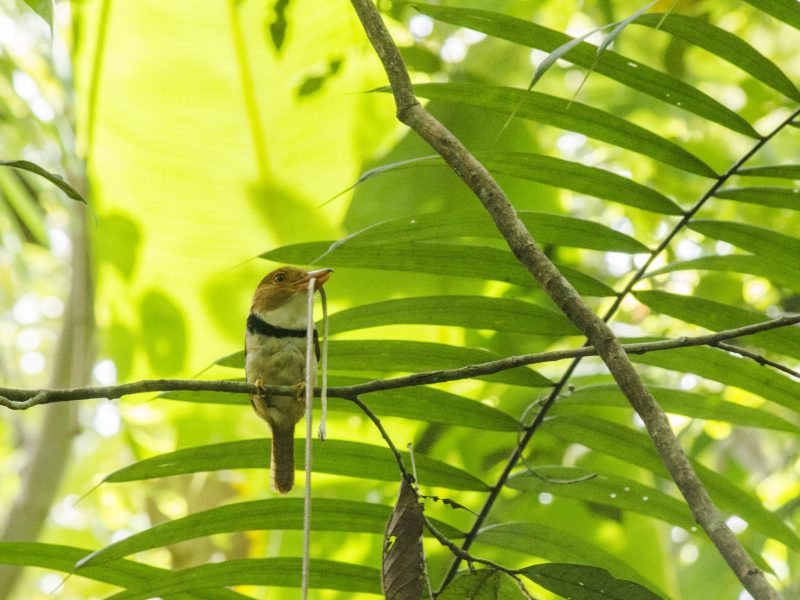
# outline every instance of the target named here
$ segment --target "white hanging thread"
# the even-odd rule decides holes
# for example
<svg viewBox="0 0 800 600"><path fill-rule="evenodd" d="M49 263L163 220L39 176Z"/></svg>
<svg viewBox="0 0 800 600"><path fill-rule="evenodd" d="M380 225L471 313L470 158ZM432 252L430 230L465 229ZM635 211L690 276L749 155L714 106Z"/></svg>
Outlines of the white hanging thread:
<svg viewBox="0 0 800 600"><path fill-rule="evenodd" d="M321 392L321 418L318 433L319 439L323 441L327 438L326 430L327 416L327 391L328 383L327 379L328 371L327 367L328 357L328 342L329 332L327 308L327 303L324 288L319 289L322 307L323 327L321 353L321 369L322 373Z"/></svg>
<svg viewBox="0 0 800 600"><path fill-rule="evenodd" d="M308 594L310 551L311 492L312 445L313 429L312 425L314 388L316 377L316 371L310 368L314 354L314 346L313 335L314 329L313 310L315 279L311 278L308 285L307 326L306 339L307 343L306 352L306 367L305 390L306 412L305 463L304 527L303 534L302 583L302 599L307 600Z"/></svg>

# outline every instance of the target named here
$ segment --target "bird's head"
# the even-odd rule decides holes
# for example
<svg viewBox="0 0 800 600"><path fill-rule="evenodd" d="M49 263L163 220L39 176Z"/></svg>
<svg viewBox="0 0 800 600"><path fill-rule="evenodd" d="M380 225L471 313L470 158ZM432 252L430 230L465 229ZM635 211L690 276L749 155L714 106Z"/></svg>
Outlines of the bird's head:
<svg viewBox="0 0 800 600"><path fill-rule="evenodd" d="M315 279L314 290L319 290L328 279L333 270L328 268L310 271L306 271L297 267L285 266L274 270L265 276L256 288L252 302L251 311L257 313L266 313L280 309L288 304L304 306L310 279Z"/></svg>

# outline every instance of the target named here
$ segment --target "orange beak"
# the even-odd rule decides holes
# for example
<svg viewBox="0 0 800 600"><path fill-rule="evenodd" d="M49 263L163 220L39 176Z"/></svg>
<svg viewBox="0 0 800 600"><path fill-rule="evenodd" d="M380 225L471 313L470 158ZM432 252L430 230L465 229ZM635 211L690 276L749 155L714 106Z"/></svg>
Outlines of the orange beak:
<svg viewBox="0 0 800 600"><path fill-rule="evenodd" d="M325 268L307 272L305 277L292 286L299 291L307 289L308 283L312 278L315 279L314 290L319 290L330 277L330 276L334 269L329 268Z"/></svg>

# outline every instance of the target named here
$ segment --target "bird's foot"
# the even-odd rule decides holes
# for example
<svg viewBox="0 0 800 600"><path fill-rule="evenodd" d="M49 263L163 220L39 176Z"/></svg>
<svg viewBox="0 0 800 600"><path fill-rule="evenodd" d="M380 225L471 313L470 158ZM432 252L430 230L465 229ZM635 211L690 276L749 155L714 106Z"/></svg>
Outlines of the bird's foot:
<svg viewBox="0 0 800 600"><path fill-rule="evenodd" d="M305 394L306 386L305 382L301 382L292 386L296 391L296 400L299 402L305 400Z"/></svg>
<svg viewBox="0 0 800 600"><path fill-rule="evenodd" d="M257 378L254 383L256 387L257 391L256 393L264 400L264 404L268 407L272 405L269 394L265 387L262 378Z"/></svg>

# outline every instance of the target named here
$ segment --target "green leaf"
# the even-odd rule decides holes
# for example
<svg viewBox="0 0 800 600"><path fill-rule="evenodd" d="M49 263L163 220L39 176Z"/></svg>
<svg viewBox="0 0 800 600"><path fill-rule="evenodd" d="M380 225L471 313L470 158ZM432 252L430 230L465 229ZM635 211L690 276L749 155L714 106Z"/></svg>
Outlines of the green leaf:
<svg viewBox="0 0 800 600"><path fill-rule="evenodd" d="M202 446L184 449L143 460L118 470L106 477L103 482L115 483L157 478L183 474L227 469L268 468L270 457L269 440L255 439ZM317 472L386 481L396 481L399 475L398 467L390 450L386 447L340 440L328 440L324 442L314 439L313 443L313 470ZM424 485L467 490L486 490L486 484L465 471L415 452L414 458L420 483ZM295 463L300 470L304 462L304 443L295 443ZM408 453L403 453L406 465L411 465Z"/></svg>
<svg viewBox="0 0 800 600"><path fill-rule="evenodd" d="M528 287L538 286L532 275L507 251L485 246L425 242L419 243L385 244L370 246L369 250L345 244L327 252L334 242L311 242L281 247L263 254L262 258L281 263L308 264L324 264L330 267L352 267L437 274L505 282ZM564 265L557 265L562 274L575 286L579 293L590 296L614 296L613 290L600 281Z"/></svg>
<svg viewBox="0 0 800 600"><path fill-rule="evenodd" d="M275 498L228 505L197 513L161 524L111 544L82 559L78 566L82 575L84 569L139 552L209 535L234 532L262 530L303 530L303 498ZM391 506L344 500L313 498L312 529L318 531L364 532L382 534L392 510ZM434 520L435 527L449 538L463 537L464 533L443 522Z"/></svg>
<svg viewBox="0 0 800 600"><path fill-rule="evenodd" d="M531 335L564 336L581 335L576 327L562 314L535 304L514 299L473 296L458 296L443 295L425 297L403 298L358 306L340 311L329 317L329 327L332 334L361 329L394 324L421 324L455 326L479 329L525 333Z"/></svg>
<svg viewBox="0 0 800 600"><path fill-rule="evenodd" d="M220 586L253 585L289 587L301 587L301 558L265 558L261 559L241 559L203 565L182 570L169 572L144 584L134 586L130 589L107 597L107 600L146 600L152 597L188 592L195 593L206 588ZM352 564L311 558L309 570L309 588L332 589L341 591L380 594L380 574L376 569Z"/></svg>
<svg viewBox="0 0 800 600"><path fill-rule="evenodd" d="M77 562L90 553L90 550L70 546L23 542L0 542L0 564L30 566L59 571L66 573L72 573ZM103 565L86 567L79 572L77 576L122 587L129 587L145 583L166 574L167 570L158 568L128 560L117 560ZM205 589L192 594L177 594L169 597L175 600L190 600L199 598L205 600L229 600L246 599L250 597L231 590L221 589L217 590Z"/></svg>
<svg viewBox="0 0 800 600"><path fill-rule="evenodd" d="M0 202L5 201L13 214L13 219L18 221L27 231L33 240L44 247L49 247L49 239L45 225L44 212L31 194L13 172L0 169Z"/></svg>
<svg viewBox="0 0 800 600"><path fill-rule="evenodd" d="M489 406L484 403L428 386L419 386L412 388L403 388L369 393L361 397L362 401L380 417L396 416L415 420L475 428L493 431L518 431L520 424L514 418L496 408ZM210 404L249 405L247 397L242 394L207 392L179 391L181 392L168 392L159 396L166 399ZM360 409L349 401L337 398L328 398L329 410L360 414ZM329 378L330 387L366 383L369 379L336 376ZM315 399L315 404L319 405L319 399Z"/></svg>
<svg viewBox="0 0 800 600"><path fill-rule="evenodd" d="M751 187L747 188L729 188L720 190L713 195L718 198L725 199L771 207L780 208L785 208L793 210L800 210L800 189L794 189L782 187Z"/></svg>
<svg viewBox="0 0 800 600"><path fill-rule="evenodd" d="M679 215L684 213L676 203L659 192L625 177L609 171L558 158L529 153L509 152L480 152L475 154L492 173L513 176L546 184L613 201L622 204L661 214ZM528 213L521 211L520 216L538 240L541 234L536 232L536 226L541 220L541 213ZM579 235L573 237L572 242L562 245L572 245L579 241ZM570 218L572 222L586 223L586 221ZM646 251L641 249L632 251Z"/></svg>
<svg viewBox="0 0 800 600"><path fill-rule="evenodd" d="M800 430L799 426L761 408L754 408L727 401L707 392L700 393L667 387L648 385L649 389L658 402L666 412L695 418L725 422L741 426L754 427L796 433ZM579 413L589 407L610 407L629 410L631 406L616 384L582 387L561 399L550 413L554 415Z"/></svg>
<svg viewBox="0 0 800 600"><path fill-rule="evenodd" d="M507 522L486 527L479 532L477 539L480 543L503 548L553 561L571 560L587 564L600 565L609 569L616 575L647 583L647 578L637 572L634 568L583 538L565 530L539 524L526 522Z"/></svg>
<svg viewBox="0 0 800 600"><path fill-rule="evenodd" d="M600 568L577 564L559 563L546 563L523 568L521 573L537 584L563 597L573 600L661 600L661 596L634 582L616 579L607 571Z"/></svg>
<svg viewBox="0 0 800 600"><path fill-rule="evenodd" d="M516 581L507 574L490 569L480 569L470 572L462 572L458 574L437 598L441 600L524 600L530 596L524 595Z"/></svg>
<svg viewBox="0 0 800 600"><path fill-rule="evenodd" d="M656 312L715 331L731 329L768 321L769 319L758 312L730 306L714 301L698 297L673 294L656 290L638 292L634 294L638 300ZM737 342L746 346L753 345L800 359L800 327L786 327L744 337Z"/></svg>
<svg viewBox="0 0 800 600"><path fill-rule="evenodd" d="M736 171L736 175L743 176L765 177L774 178L783 178L787 179L800 180L800 165L775 165L773 166L767 166L747 167L741 168Z"/></svg>
<svg viewBox="0 0 800 600"><path fill-rule="evenodd" d="M86 200L82 197L80 193L64 180L60 175L52 173L29 161L23 160L0 160L0 165L8 166L33 173L51 182L64 192L71 199L87 204Z"/></svg>
<svg viewBox="0 0 800 600"><path fill-rule="evenodd" d="M654 13L640 16L634 23L665 31L692 44L702 48L746 72L756 79L793 100L800 100L800 92L779 67L738 36L719 28L700 18L672 13L666 15Z"/></svg>
<svg viewBox="0 0 800 600"><path fill-rule="evenodd" d="M784 263L788 262L791 269L792 257L800 256L800 239L783 234L771 229L759 227L747 224L709 220L696 220L689 224L689 228L711 238L724 241L760 256Z"/></svg>
<svg viewBox="0 0 800 600"><path fill-rule="evenodd" d="M613 507L617 509L634 512L677 525L689 531L695 524L694 517L683 502L657 489L626 478L582 468L554 466L537 466L534 473L526 471L515 473L507 482L508 487L536 494L547 492L556 497L572 498ZM597 475L590 479L586 478L593 474ZM647 503L641 500L646 497Z"/></svg>
<svg viewBox="0 0 800 600"><path fill-rule="evenodd" d="M497 360L504 357L483 349L462 347L428 342L419 342L399 340L330 340L329 345L329 369L336 371L413 372L448 369ZM547 387L552 385L551 381L528 367L517 368L477 378L512 385L536 387ZM218 365L236 368L244 368L244 351L217 360Z"/></svg>
<svg viewBox="0 0 800 600"><path fill-rule="evenodd" d="M642 63L608 50L597 56L597 47L587 43L580 43L564 55L563 59L586 68L594 67L594 71L631 88L678 107L748 136L756 138L758 134L749 123L736 113L703 92L666 73L655 70ZM465 9L435 5L414 3L417 10L434 18L534 48L549 52L570 41L570 36L527 21L485 10Z"/></svg>
<svg viewBox="0 0 800 600"><path fill-rule="evenodd" d="M738 387L800 413L800 383L793 380L773 370L765 368L751 360L732 355L722 350L704 347L693 347L639 355L633 354L629 355L632 361L639 364L645 364L682 373L690 373L728 385ZM654 338L647 338L649 342Z"/></svg>
<svg viewBox="0 0 800 600"><path fill-rule="evenodd" d="M26 4L40 16L49 26L51 34L52 36L53 22L53 0L24 0Z"/></svg>
<svg viewBox="0 0 800 600"><path fill-rule="evenodd" d="M594 417L574 415L548 418L544 430L569 443L579 440L584 445L594 450L648 470L663 478L670 478L647 435L615 423ZM800 550L800 538L779 516L764 507L759 499L746 490L738 487L721 475L690 458L693 466L712 499L720 508L738 516L748 523L750 527L782 543L791 549ZM644 503L650 499L642 497Z"/></svg>
<svg viewBox="0 0 800 600"><path fill-rule="evenodd" d="M332 249L345 245L372 246L377 244L398 243L415 241L440 241L451 238L480 238L501 239L495 224L485 210L466 210L435 212L394 219L375 224L345 237L333 244ZM650 251L645 245L629 236L592 221L560 215L519 210L518 216L540 244L551 244L606 251L641 253ZM560 178L564 182L569 181L577 173L561 170L557 166L547 176L555 186ZM620 196L625 195L624 184L607 189ZM607 172L625 183L630 181ZM490 161L485 165L490 167L496 164ZM526 166L519 174L528 171ZM587 191L591 184L586 181ZM598 187L602 188L604 184L598 183ZM540 167L545 168L546 160Z"/></svg>
<svg viewBox="0 0 800 600"><path fill-rule="evenodd" d="M691 270L698 270L721 271L752 274L767 279L775 284L785 286L800 292L800 269L793 268L783 262L779 262L759 256L743 254L720 256L706 256L691 260L672 263L649 273L649 277L674 271Z"/></svg>
<svg viewBox="0 0 800 600"><path fill-rule="evenodd" d="M763 11L793 27L800 30L800 8L795 0L744 0L759 10Z"/></svg>
<svg viewBox="0 0 800 600"><path fill-rule="evenodd" d="M694 155L672 142L612 114L587 105L544 94L512 88L481 84L459 83L450 82L445 84L428 83L415 85L414 90L421 97L471 105L510 115L518 106L517 116L573 131L650 157L674 167L707 177L716 177L714 170Z"/></svg>

